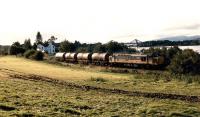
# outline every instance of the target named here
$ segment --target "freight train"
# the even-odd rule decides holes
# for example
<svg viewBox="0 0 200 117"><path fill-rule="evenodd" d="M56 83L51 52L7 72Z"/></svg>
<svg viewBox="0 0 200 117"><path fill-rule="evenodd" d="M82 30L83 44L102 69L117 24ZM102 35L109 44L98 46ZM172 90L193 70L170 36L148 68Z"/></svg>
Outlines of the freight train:
<svg viewBox="0 0 200 117"><path fill-rule="evenodd" d="M164 57L160 56L151 56L143 54L130 54L116 53L112 54L106 53L56 53L55 56L56 60L60 61L64 61L70 63L75 63L88 64L92 64L106 66L122 66L131 67L144 67L142 68L151 67L160 67L164 65L165 64L165 60Z"/></svg>

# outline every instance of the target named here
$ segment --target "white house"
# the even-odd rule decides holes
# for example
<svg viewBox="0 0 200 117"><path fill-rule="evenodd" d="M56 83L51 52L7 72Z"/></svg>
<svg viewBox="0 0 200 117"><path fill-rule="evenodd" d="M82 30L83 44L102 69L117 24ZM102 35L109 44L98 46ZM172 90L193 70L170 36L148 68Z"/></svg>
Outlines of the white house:
<svg viewBox="0 0 200 117"><path fill-rule="evenodd" d="M55 52L55 46L51 43L53 42L49 42L47 47L43 46L42 44L38 44L37 47L37 51L47 52L49 54L54 54Z"/></svg>

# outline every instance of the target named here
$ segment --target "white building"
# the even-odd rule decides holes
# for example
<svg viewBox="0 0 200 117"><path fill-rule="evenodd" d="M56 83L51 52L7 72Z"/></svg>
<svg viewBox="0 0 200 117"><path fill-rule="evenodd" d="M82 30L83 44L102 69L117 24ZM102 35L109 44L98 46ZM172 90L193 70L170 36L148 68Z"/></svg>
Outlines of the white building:
<svg viewBox="0 0 200 117"><path fill-rule="evenodd" d="M47 52L49 54L54 54L55 52L55 46L51 43L53 42L49 42L47 47L43 46L42 44L38 44L37 47L37 51Z"/></svg>

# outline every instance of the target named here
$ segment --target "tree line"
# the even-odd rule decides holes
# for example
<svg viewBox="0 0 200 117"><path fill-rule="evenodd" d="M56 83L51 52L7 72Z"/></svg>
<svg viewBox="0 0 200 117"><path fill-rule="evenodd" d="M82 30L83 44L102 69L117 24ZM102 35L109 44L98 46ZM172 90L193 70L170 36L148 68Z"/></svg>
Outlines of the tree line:
<svg viewBox="0 0 200 117"><path fill-rule="evenodd" d="M82 43L78 42L80 41L76 41L73 43L66 40L65 40L61 42L59 47L59 51L62 52L88 52L93 53L91 52L95 53L96 52L101 53L105 52L112 53L118 53L116 52L125 53L132 53L137 51L134 49L129 48L125 45L121 43L119 43L115 41L110 41L107 43L103 44L99 42L99 43L90 44Z"/></svg>
<svg viewBox="0 0 200 117"><path fill-rule="evenodd" d="M116 42L112 40L107 43L103 44L99 42L100 43L89 44L85 43L81 43L78 41L71 42L67 40L65 40L59 43L55 43L56 38L57 39L55 36L51 36L48 40L44 41L43 40L42 36L40 32L39 31L36 35L36 39L32 46L31 41L30 39L25 39L23 44L18 43L20 42L15 42L11 45L10 50L10 54L12 55L16 55L20 54L22 55L27 51L32 49L35 50L37 49L37 45L40 44L44 46L48 46L48 43L51 41L56 47L56 52L88 52L92 53L96 52L103 53L103 52L114 53L133 53L137 51L134 49L128 48L125 44Z"/></svg>
<svg viewBox="0 0 200 117"><path fill-rule="evenodd" d="M143 42L138 45L140 47L145 47L160 46L185 46L196 45L200 45L200 40L198 39L196 40L191 40L177 41L164 40L152 41L147 41Z"/></svg>

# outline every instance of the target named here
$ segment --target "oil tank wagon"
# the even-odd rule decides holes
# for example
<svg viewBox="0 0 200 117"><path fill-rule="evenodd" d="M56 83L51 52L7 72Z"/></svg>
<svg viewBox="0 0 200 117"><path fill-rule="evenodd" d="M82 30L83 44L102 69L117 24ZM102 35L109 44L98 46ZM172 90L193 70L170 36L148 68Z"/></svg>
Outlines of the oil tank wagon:
<svg viewBox="0 0 200 117"><path fill-rule="evenodd" d="M90 53L78 53L77 55L77 59L78 63L81 63L88 64L92 62L92 54Z"/></svg>

